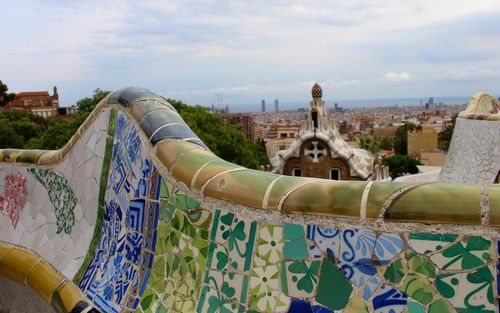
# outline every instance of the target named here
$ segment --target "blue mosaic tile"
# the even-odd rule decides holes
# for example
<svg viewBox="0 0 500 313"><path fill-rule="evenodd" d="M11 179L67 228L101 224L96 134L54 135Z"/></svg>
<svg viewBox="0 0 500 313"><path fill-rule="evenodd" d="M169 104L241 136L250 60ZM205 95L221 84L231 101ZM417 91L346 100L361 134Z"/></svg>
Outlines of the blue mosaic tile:
<svg viewBox="0 0 500 313"><path fill-rule="evenodd" d="M288 313L313 313L313 310L310 302L309 301L301 300L293 299L295 300L292 300Z"/></svg>
<svg viewBox="0 0 500 313"><path fill-rule="evenodd" d="M94 301L97 307L106 312L120 312L122 306L135 309L146 286L153 263L157 232L158 220L158 204L149 201L158 199L161 177L155 168L151 169L151 161L144 158L141 150L143 146L137 132L125 118L124 114L120 113L117 120L117 126L109 177L109 182L105 198L105 207L102 228L97 247L91 262L87 268L79 286L89 299Z"/></svg>
<svg viewBox="0 0 500 313"><path fill-rule="evenodd" d="M380 313L398 313L403 312L406 306L408 299L407 295L404 293L387 285L383 284L379 289L376 296L373 298L372 302L375 312Z"/></svg>

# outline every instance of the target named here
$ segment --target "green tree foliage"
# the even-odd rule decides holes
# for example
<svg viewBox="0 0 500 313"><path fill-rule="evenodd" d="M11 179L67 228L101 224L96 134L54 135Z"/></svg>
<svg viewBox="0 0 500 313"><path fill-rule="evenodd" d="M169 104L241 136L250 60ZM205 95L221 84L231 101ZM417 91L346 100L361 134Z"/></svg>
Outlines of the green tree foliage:
<svg viewBox="0 0 500 313"><path fill-rule="evenodd" d="M421 131L422 127L413 123L409 122L405 122L405 123L397 128L395 133L396 137L394 144L394 149L397 155L398 154L402 155L406 155L408 154L407 145L407 136L408 132L415 131Z"/></svg>
<svg viewBox="0 0 500 313"><path fill-rule="evenodd" d="M371 136L368 136L364 137L360 137L359 140L360 144L360 148L363 149L370 151L372 154L376 155L379 153L380 149L380 139L376 137Z"/></svg>
<svg viewBox="0 0 500 313"><path fill-rule="evenodd" d="M396 154L390 157L384 158L382 164L388 166L390 174L393 179L408 173L410 174L414 174L418 173L417 165L421 165L421 162L418 160L409 156Z"/></svg>
<svg viewBox="0 0 500 313"><path fill-rule="evenodd" d="M6 147L15 148L22 148L23 146L23 138L22 136L17 134L15 130L12 126L8 120L0 115L0 147L3 147L8 148Z"/></svg>
<svg viewBox="0 0 500 313"><path fill-rule="evenodd" d="M379 138L379 145L380 149L387 150L393 150L394 146L394 143L392 139L388 137L382 137L384 138Z"/></svg>
<svg viewBox="0 0 500 313"><path fill-rule="evenodd" d="M8 93L8 86L0 80L0 106L2 106L13 100L15 96L15 93Z"/></svg>
<svg viewBox="0 0 500 313"><path fill-rule="evenodd" d="M438 140L439 148L444 151L448 151L451 141L456 122L457 116L457 114L453 114L451 124L445 125L443 126L442 130L439 134L438 136Z"/></svg>
<svg viewBox="0 0 500 313"><path fill-rule="evenodd" d="M77 102L77 115L87 114L88 115L102 99L107 96L110 92L111 91L102 90L98 88L94 90L94 93L92 97L87 97L82 99Z"/></svg>
<svg viewBox="0 0 500 313"><path fill-rule="evenodd" d="M258 168L259 166L268 164L268 159L262 146L257 143L247 140L241 129L237 126L224 123L221 118L207 111L207 109L200 106L189 106L179 101L168 99L166 100L173 105L188 125L215 154L225 160L231 162L250 168Z"/></svg>
<svg viewBox="0 0 500 313"><path fill-rule="evenodd" d="M17 110L11 110L0 113L0 148L51 149L59 149L67 143L95 107L110 92L96 89L92 97L87 97L77 102L77 112L72 120L52 119L47 119L28 112ZM257 168L268 163L264 148L260 145L246 139L243 133L238 126L226 124L217 116L212 114L200 106L191 107L177 100L168 100L179 112L188 125L215 154L228 161L251 168Z"/></svg>

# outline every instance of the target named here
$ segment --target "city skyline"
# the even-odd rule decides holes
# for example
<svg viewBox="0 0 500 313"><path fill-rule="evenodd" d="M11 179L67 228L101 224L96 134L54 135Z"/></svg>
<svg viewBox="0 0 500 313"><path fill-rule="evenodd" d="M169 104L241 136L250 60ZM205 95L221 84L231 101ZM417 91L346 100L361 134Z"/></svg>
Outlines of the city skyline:
<svg viewBox="0 0 500 313"><path fill-rule="evenodd" d="M48 1L41 4L34 1L13 2L0 0L2 6L8 14L0 22L0 35L8 39L0 54L3 63L0 78L14 92L51 89L55 84L59 87L62 106L72 105L80 99L91 95L95 88L113 90L132 85L148 88L159 94L189 103L210 106L220 93L234 109L255 102L257 110L260 99L280 100L280 107L286 108L286 103L293 101L308 103L310 87L316 82L322 85L326 99L344 100L367 99L422 98L448 96L471 97L475 92L484 91L500 96L500 31L497 26L500 13L500 1L456 1L401 3L381 1L331 2L327 5L296 1L247 3L243 2L215 3L207 1L175 2L90 1L83 3Z"/></svg>

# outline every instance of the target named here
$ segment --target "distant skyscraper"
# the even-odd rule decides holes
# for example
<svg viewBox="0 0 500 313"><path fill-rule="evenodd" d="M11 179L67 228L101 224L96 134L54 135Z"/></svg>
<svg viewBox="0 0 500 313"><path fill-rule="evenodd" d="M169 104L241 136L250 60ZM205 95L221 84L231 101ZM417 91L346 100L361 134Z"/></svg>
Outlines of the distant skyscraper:
<svg viewBox="0 0 500 313"><path fill-rule="evenodd" d="M261 101L261 110L262 112L266 112L266 108L265 101L263 98Z"/></svg>
<svg viewBox="0 0 500 313"><path fill-rule="evenodd" d="M428 101L429 104L432 105L434 104L434 100L433 97L430 97Z"/></svg>
<svg viewBox="0 0 500 313"><path fill-rule="evenodd" d="M277 99L276 98L274 102L275 106L275 112L279 112L279 100Z"/></svg>

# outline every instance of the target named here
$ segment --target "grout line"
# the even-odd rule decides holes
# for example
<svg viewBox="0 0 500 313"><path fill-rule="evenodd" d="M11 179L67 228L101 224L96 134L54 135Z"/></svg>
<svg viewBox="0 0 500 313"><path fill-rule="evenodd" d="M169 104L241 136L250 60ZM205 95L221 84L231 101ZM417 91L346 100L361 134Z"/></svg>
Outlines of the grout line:
<svg viewBox="0 0 500 313"><path fill-rule="evenodd" d="M279 212L281 212L282 206L287 197L293 192L302 187L309 184L316 182L318 182L318 180L311 180L300 184L292 188L284 194L282 198L279 200L277 209L278 209Z"/></svg>
<svg viewBox="0 0 500 313"><path fill-rule="evenodd" d="M269 185L264 195L262 203L262 208L264 209L268 209L269 196L275 183L284 176L280 176L276 178L275 178Z"/></svg>
<svg viewBox="0 0 500 313"><path fill-rule="evenodd" d="M25 277L24 284L27 285L27 280L28 276L33 269L41 260L40 256L30 267L26 273Z"/></svg>
<svg viewBox="0 0 500 313"><path fill-rule="evenodd" d="M196 172L193 176L191 183L191 188L194 188L195 184L199 174L205 167L206 166L210 163L214 161L215 160L210 160L203 164Z"/></svg>
<svg viewBox="0 0 500 313"><path fill-rule="evenodd" d="M174 122L176 123L171 123L163 125L158 128L153 132L149 138L149 141L151 141L153 137L154 137L156 133L160 131L161 129L174 125L183 125L182 123Z"/></svg>
<svg viewBox="0 0 500 313"><path fill-rule="evenodd" d="M360 209L360 218L362 219L366 219L366 209L369 193L372 185L374 181L370 181L365 187L361 200Z"/></svg>

